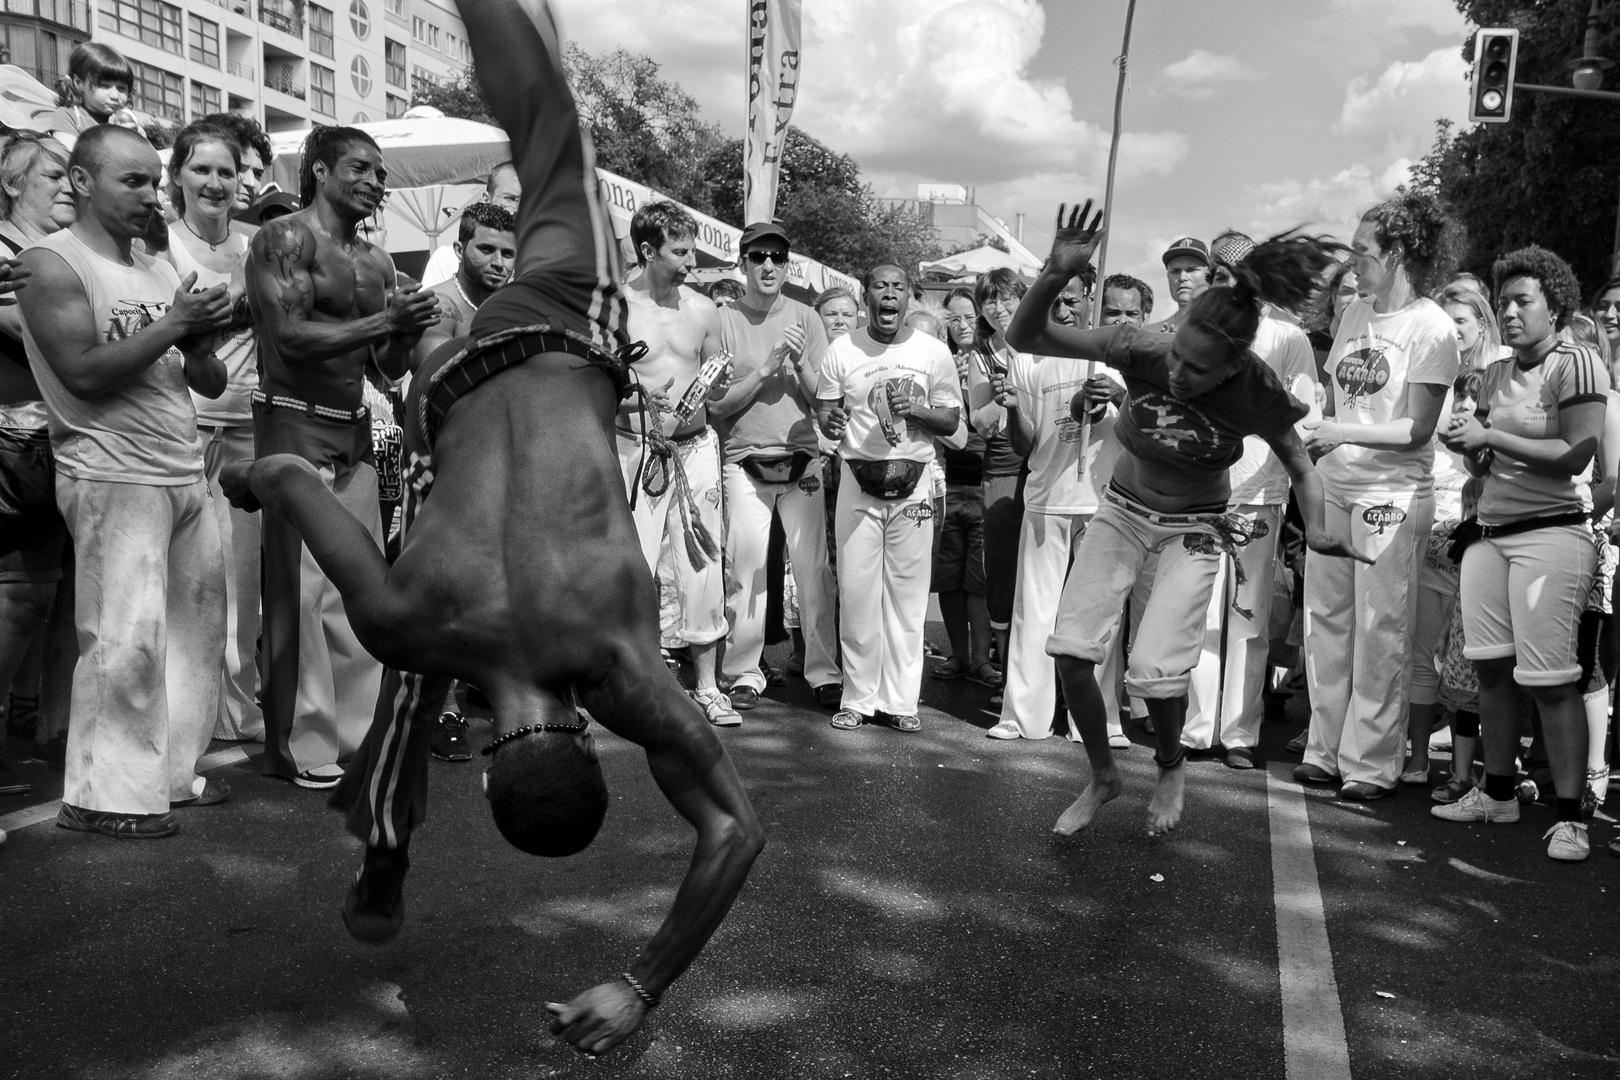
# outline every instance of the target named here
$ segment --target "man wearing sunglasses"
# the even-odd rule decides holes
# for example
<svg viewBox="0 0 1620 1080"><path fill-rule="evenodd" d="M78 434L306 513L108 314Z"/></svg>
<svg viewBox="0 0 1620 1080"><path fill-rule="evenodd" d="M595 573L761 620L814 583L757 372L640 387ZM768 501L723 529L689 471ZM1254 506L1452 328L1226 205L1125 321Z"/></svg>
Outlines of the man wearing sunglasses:
<svg viewBox="0 0 1620 1080"><path fill-rule="evenodd" d="M838 707L842 680L838 667L833 575L827 559L825 496L813 408L827 337L822 321L810 307L781 293L787 279L790 244L786 231L772 223L754 223L743 231L740 247L747 282L744 297L720 312L723 346L733 355L734 381L725 396L709 406L724 444L724 482L727 511L726 561L729 632L722 675L736 710L753 709L768 684L760 666L768 594L766 564L772 515L781 518L798 598L805 645L804 675L824 708Z"/></svg>

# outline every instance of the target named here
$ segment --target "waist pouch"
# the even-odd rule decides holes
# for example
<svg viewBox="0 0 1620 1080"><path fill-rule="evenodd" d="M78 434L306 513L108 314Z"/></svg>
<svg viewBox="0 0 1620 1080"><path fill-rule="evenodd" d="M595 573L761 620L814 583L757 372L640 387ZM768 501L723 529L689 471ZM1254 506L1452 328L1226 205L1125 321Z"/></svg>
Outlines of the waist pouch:
<svg viewBox="0 0 1620 1080"><path fill-rule="evenodd" d="M847 464L861 490L872 497L891 501L907 498L913 493L920 479L927 469L927 463L908 460L891 460L867 461L847 460Z"/></svg>
<svg viewBox="0 0 1620 1080"><path fill-rule="evenodd" d="M1448 557L1459 566L1466 548L1478 540L1510 536L1540 529L1588 524L1589 516L1586 512L1575 511L1562 514L1531 518L1499 525L1481 524L1474 515L1458 523L1447 550Z"/></svg>
<svg viewBox="0 0 1620 1080"><path fill-rule="evenodd" d="M779 484L797 483L816 456L806 451L798 451L788 455L768 457L750 456L742 458L738 463L747 475L760 483Z"/></svg>
<svg viewBox="0 0 1620 1080"><path fill-rule="evenodd" d="M45 508L55 508L55 464L46 429L21 429L0 427L0 514L20 515Z"/></svg>

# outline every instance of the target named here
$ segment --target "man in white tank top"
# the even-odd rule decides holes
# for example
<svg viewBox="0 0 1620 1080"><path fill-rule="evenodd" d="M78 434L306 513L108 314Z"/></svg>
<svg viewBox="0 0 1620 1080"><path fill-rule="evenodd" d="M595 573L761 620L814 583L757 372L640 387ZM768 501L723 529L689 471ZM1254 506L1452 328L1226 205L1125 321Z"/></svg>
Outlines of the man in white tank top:
<svg viewBox="0 0 1620 1080"><path fill-rule="evenodd" d="M194 774L214 727L225 625L225 569L217 521L209 506L202 442L188 389L215 399L226 389L225 367L214 353L217 334L231 322L228 290L221 286L194 293L195 273L182 282L172 267L131 249L160 211L161 163L146 139L125 129L103 125L81 134L69 163L78 220L21 254L33 277L20 296L26 352L46 405L57 472L57 500L74 540L80 658L74 677L60 827L121 837L154 839L179 831L171 806L223 801L224 788Z"/></svg>

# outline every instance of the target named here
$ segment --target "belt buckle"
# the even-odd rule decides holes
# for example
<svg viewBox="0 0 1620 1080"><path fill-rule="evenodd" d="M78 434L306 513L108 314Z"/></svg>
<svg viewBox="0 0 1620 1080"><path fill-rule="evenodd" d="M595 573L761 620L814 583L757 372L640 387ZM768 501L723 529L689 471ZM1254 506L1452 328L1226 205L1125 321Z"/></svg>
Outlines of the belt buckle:
<svg viewBox="0 0 1620 1080"><path fill-rule="evenodd" d="M309 419L314 419L318 416L316 411L317 407L313 402L302 402L304 415Z"/></svg>

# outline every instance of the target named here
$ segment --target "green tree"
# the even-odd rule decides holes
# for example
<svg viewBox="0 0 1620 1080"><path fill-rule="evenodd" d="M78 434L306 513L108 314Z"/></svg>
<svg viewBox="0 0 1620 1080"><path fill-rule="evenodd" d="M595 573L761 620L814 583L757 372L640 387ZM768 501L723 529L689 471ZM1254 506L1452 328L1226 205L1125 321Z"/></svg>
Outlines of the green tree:
<svg viewBox="0 0 1620 1080"><path fill-rule="evenodd" d="M488 104L476 79L474 70L470 65L457 80L442 83L429 79L414 79L411 106L424 105L438 109L447 116L470 120L495 126L499 126L489 109Z"/></svg>
<svg viewBox="0 0 1620 1080"><path fill-rule="evenodd" d="M1469 234L1463 267L1488 278L1491 263L1501 254L1533 242L1555 251L1570 262L1587 291L1612 276L1620 177L1620 104L1519 91L1514 94L1512 121L1458 132L1442 122L1432 151L1413 169L1413 183L1436 190L1454 208ZM1456 0L1458 9L1476 26L1518 28L1521 32L1516 76L1519 83L1569 86L1565 61L1582 52L1587 0ZM1610 4L1599 49L1613 59L1620 46L1620 7ZM1474 39L1464 47L1464 58L1473 62Z"/></svg>

